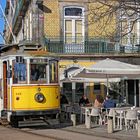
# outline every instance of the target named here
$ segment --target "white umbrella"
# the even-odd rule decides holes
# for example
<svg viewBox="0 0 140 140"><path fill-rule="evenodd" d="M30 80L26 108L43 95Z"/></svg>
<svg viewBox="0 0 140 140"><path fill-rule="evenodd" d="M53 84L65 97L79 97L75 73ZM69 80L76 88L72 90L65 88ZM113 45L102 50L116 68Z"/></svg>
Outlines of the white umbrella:
<svg viewBox="0 0 140 140"><path fill-rule="evenodd" d="M100 61L95 64L90 68L88 68L86 69L86 73L95 73L102 74L106 75L107 81L107 95L108 93L108 84L110 75L112 75L124 78L124 77L129 78L131 77L131 79L134 78L138 78L139 80L140 75L139 77L140 71L140 66L136 65L133 65L131 64L118 61L107 58L108 59L102 60Z"/></svg>
<svg viewBox="0 0 140 140"><path fill-rule="evenodd" d="M72 77L73 80L77 78L81 79L80 78L88 81L90 79L94 80L92 81L97 81L97 80L101 82L104 81L106 81L107 85L107 95L108 93L108 86L109 82L114 81L112 82L118 81L125 78L130 79L139 79L140 77L140 66L136 65L134 65L118 61L107 58L108 59L102 60L100 61L95 64L91 67L89 68L85 68L84 70Z"/></svg>
<svg viewBox="0 0 140 140"><path fill-rule="evenodd" d="M86 72L89 73L94 73L92 72L96 73L111 74L127 74L125 75L130 74L140 74L140 66L136 65L133 65L131 64L118 61L107 58L108 59L102 60L100 61L95 64L91 67L86 69Z"/></svg>

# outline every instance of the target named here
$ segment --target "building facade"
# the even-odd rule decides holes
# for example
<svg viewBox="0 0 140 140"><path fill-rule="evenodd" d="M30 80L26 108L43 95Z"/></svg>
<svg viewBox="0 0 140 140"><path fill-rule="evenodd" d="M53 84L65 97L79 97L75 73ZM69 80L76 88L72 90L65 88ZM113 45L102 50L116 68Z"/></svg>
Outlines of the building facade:
<svg viewBox="0 0 140 140"><path fill-rule="evenodd" d="M46 48L49 52L64 53L72 54L81 53L101 53L107 51L114 51L114 44L112 44L110 38L106 38L105 31L101 34L98 25L99 23L94 24L91 18L93 18L90 13L90 12L95 5L87 0L49 0L45 1L41 0L33 0L29 1L19 0L15 1L9 0L11 1L7 1L5 12L8 21L9 27L6 22L5 33L5 37L8 43L15 42L13 43L18 43L21 41L40 42L41 44L46 46ZM110 32L114 28L109 28L111 25L106 25L106 31ZM111 26L115 26L113 21Z"/></svg>
<svg viewBox="0 0 140 140"><path fill-rule="evenodd" d="M108 57L136 64L140 64L139 59L139 49L136 48L136 51L125 51L125 46L130 43L134 46L136 43L129 42L129 38L126 43L125 43L117 38L120 30L114 32L117 26L118 26L115 21L117 17L113 16L110 24L105 24L104 19L98 22L94 23L94 18L92 14L92 10L96 8L97 3L93 1L85 0L7 0L6 8L5 9L5 13L7 20L5 24L4 36L6 40L5 44L18 44L18 51L31 50L45 50L51 53L59 54L60 60L59 64L60 66L60 75L64 75L64 71L72 67L89 67L93 65L96 61L101 60ZM94 93L94 88L98 90L98 95L100 92L103 96L104 87L99 83L93 83L69 82L65 82L67 83L62 83L62 87L70 87L69 96L77 102L79 98L83 93L88 94L90 89L90 93L89 97L93 100L96 95L96 90ZM79 87L83 87L78 91L75 90ZM111 37L106 36L110 33L113 36ZM74 95L70 92L73 91ZM136 24L139 26L139 23ZM89 89L86 87L90 87ZM138 81L137 86L138 88ZM136 93L139 94L139 92Z"/></svg>

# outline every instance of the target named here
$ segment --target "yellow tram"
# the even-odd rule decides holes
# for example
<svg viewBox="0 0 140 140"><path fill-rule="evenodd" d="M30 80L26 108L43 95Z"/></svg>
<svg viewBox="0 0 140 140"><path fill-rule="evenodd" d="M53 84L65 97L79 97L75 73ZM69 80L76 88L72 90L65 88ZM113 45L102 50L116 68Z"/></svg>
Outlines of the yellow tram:
<svg viewBox="0 0 140 140"><path fill-rule="evenodd" d="M56 117L59 112L60 106L60 100L58 72L58 61L56 58L49 56L40 56L28 54L12 54L10 55L2 56L0 60L0 117L2 118L6 118L14 127L18 127L19 122L21 121L42 119L46 121L55 117Z"/></svg>

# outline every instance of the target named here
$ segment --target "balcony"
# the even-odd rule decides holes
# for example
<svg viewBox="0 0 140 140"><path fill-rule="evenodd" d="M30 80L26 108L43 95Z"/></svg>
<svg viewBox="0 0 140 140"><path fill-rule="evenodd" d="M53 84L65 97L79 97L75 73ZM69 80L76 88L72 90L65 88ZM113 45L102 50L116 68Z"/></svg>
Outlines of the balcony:
<svg viewBox="0 0 140 140"><path fill-rule="evenodd" d="M115 44L108 41L109 40L103 39L97 39L93 38L87 39L83 42L81 43L66 43L62 40L64 39L58 38L60 39L56 38L45 38L45 44L47 48L47 49L49 52L63 54L63 53L68 54L91 54L95 53L93 54L109 53L113 53L117 52L115 50Z"/></svg>
<svg viewBox="0 0 140 140"><path fill-rule="evenodd" d="M12 29L14 34L15 34L16 36L19 31L22 24L21 25L22 21L22 18L25 14L28 8L30 1L31 0L18 0L14 15L12 22L12 26L13 24Z"/></svg>
<svg viewBox="0 0 140 140"><path fill-rule="evenodd" d="M111 42L107 39L95 38L89 38L85 39L85 41L81 43L65 43L61 37L59 38L45 38L45 43L47 51L49 52L61 54L97 54L95 55L102 54L116 54L121 53L119 54L125 53L123 54L134 53L140 53L140 46L134 46L134 48L127 51L128 46L122 46L117 44L119 43ZM80 38L79 40L81 40Z"/></svg>

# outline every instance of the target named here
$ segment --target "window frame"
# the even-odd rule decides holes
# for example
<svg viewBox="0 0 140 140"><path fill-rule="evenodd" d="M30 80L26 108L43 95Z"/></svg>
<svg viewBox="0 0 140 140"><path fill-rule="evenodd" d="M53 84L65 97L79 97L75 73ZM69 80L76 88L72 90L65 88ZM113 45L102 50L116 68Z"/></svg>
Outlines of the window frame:
<svg viewBox="0 0 140 140"><path fill-rule="evenodd" d="M84 16L83 12L84 14L83 10L84 8L83 7L75 6L66 6L68 7L64 7L64 17L77 17L75 18L79 17L83 17ZM72 9L80 9L82 13L80 14L82 15L66 15L66 10L68 9L72 8L70 9L74 8Z"/></svg>
<svg viewBox="0 0 140 140"><path fill-rule="evenodd" d="M28 60L24 59L24 63L20 63L16 62L16 59L15 59L13 60L12 61L12 78L13 84L27 84L27 77L28 79L27 74L27 61ZM25 64L25 70L26 68L25 76L25 80L23 80L23 81L18 79L16 83L15 79L14 75L15 77L15 72L14 67L16 63L21 64ZM23 72L23 71L22 70L22 72Z"/></svg>
<svg viewBox="0 0 140 140"><path fill-rule="evenodd" d="M29 65L29 71L30 77L29 78L30 84L39 84L39 83L43 84L47 84L48 76L48 71L47 67L48 63L48 59L43 58L39 58L41 59L39 60L44 60L44 62L31 62L32 60L36 61L34 60L40 61L38 60L40 59L35 58L31 58L33 59L30 59L30 65L29 63L30 67ZM43 79L44 78L36 80L31 80L31 65L43 65L44 64L46 68L45 67L45 71L46 77Z"/></svg>
<svg viewBox="0 0 140 140"><path fill-rule="evenodd" d="M84 21L85 23L85 19L84 16L85 18L84 10L85 8L84 7L76 6L68 6L64 7L64 13L63 11L64 17L64 41L67 45L66 40L66 35L67 33L72 34L71 38L72 42L71 45L72 43L77 44L76 42L77 38L76 34L78 34L76 31L76 26L75 28L76 24L76 21L79 21L77 20L81 21L82 25L81 34L82 32L82 39L83 37L82 41L83 40L80 44L84 42L85 38L85 26ZM71 15L67 16L65 14L65 10L68 8L78 8L82 10L82 16L69 16ZM71 26L72 30L70 31L66 31L66 21L67 21L70 20L71 21L71 25L72 27Z"/></svg>
<svg viewBox="0 0 140 140"><path fill-rule="evenodd" d="M58 79L59 81L58 76L58 61L56 60L51 60L50 58L49 63L49 83L58 83ZM53 72L54 74L54 80L51 79L51 75L52 77L51 72L51 62L55 62L54 65L55 71Z"/></svg>

